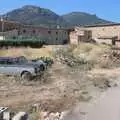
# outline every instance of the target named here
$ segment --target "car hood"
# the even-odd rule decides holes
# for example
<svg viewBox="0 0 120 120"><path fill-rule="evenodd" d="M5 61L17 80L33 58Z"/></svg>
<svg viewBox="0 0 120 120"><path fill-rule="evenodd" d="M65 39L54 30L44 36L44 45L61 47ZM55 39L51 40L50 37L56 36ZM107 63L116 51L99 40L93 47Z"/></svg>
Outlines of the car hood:
<svg viewBox="0 0 120 120"><path fill-rule="evenodd" d="M14 65L9 65L9 66L14 67L18 67L31 68L38 68L38 65L36 65L28 64L30 65L26 64L12 64Z"/></svg>
<svg viewBox="0 0 120 120"><path fill-rule="evenodd" d="M40 62L34 62L30 61L26 62L24 63L25 62L19 64L29 65L36 66L36 67L41 65L42 63L44 66L44 63Z"/></svg>

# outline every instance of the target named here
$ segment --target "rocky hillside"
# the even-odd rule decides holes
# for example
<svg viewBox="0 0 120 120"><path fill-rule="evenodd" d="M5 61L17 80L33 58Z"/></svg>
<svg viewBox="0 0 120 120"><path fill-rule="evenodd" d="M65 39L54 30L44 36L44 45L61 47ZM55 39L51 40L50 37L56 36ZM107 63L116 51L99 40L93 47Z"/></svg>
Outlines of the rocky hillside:
<svg viewBox="0 0 120 120"><path fill-rule="evenodd" d="M108 23L110 22L99 18L95 15L93 15L86 13L78 12L74 12L61 16L48 9L37 7L39 6L27 5L25 6L21 7L23 8L16 9L7 13L4 15L2 16L7 17L8 20L16 21L24 24L37 25L43 26L46 27L57 27L55 26L59 25L63 27L69 27L80 24L78 25L95 24Z"/></svg>
<svg viewBox="0 0 120 120"><path fill-rule="evenodd" d="M24 24L35 25L47 26L48 28L48 26L53 27L57 26L57 24L60 25L65 26L67 24L63 18L55 13L48 9L41 8L36 6L28 5L26 6L25 6L21 8L17 9L7 13L8 14L3 15L8 17L6 18L13 21L16 21Z"/></svg>
<svg viewBox="0 0 120 120"><path fill-rule="evenodd" d="M95 15L87 14L89 13L79 12L71 12L73 13L66 14L62 16L64 20L66 20L69 24L75 26L73 25L78 25L78 24L82 25L97 24L101 24L112 23L110 21L104 20L100 18Z"/></svg>

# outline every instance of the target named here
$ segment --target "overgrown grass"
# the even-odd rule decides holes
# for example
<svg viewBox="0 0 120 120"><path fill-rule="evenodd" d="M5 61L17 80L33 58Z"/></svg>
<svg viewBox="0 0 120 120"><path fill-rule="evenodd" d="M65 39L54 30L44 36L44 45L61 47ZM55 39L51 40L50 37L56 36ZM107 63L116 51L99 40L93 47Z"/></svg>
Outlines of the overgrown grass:
<svg viewBox="0 0 120 120"><path fill-rule="evenodd" d="M87 65L88 70L94 68L94 67L105 68L110 68L114 66L115 66L116 60L115 62L113 61L114 57L112 52L111 46L103 44L97 44L85 43L81 43L78 45L71 45L65 48L62 48L55 51L56 52L54 57L58 59L57 60L61 61L62 63L66 64L71 67L78 66L82 66L86 67ZM120 64L120 61L119 62Z"/></svg>
<svg viewBox="0 0 120 120"><path fill-rule="evenodd" d="M42 57L40 56L52 57L52 46L44 46L44 47L36 49L34 48L28 48L30 47L24 48L25 47L21 48L16 48L2 49L0 51L0 56L22 56L20 55L27 57L28 59L32 59Z"/></svg>

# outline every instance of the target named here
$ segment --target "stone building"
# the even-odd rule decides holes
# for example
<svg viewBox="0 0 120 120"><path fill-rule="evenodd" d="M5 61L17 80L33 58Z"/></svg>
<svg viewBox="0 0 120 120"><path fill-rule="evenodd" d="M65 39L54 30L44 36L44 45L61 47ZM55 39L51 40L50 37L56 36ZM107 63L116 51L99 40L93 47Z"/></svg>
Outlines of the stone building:
<svg viewBox="0 0 120 120"><path fill-rule="evenodd" d="M12 30L16 29L20 29L21 25L22 27L23 25L16 22L4 20L2 21L0 21L0 32L12 31Z"/></svg>
<svg viewBox="0 0 120 120"><path fill-rule="evenodd" d="M107 37L113 37L117 36L119 40L120 38L120 24L101 24L97 25L92 25L84 26L84 29L87 30L91 30L92 32L92 38L98 40L100 39L98 38Z"/></svg>
<svg viewBox="0 0 120 120"><path fill-rule="evenodd" d="M9 38L14 37L12 38L23 37L37 37L41 40L45 41L46 44L56 44L54 45L60 44L64 44L69 42L69 34L68 29L60 28L46 28L38 26L27 25L23 25L15 22L7 21L0 21L0 38L6 37L4 38Z"/></svg>
<svg viewBox="0 0 120 120"><path fill-rule="evenodd" d="M85 30L84 28L78 27L74 27L76 28L69 33L70 44L79 44L81 42L89 42L92 38L92 31L90 30Z"/></svg>
<svg viewBox="0 0 120 120"><path fill-rule="evenodd" d="M99 43L102 43L113 44L113 43L112 39L113 41L115 37L116 39L116 45L119 45L120 35L120 24L100 24L98 25L92 25L84 26L84 29L87 30L91 30L92 32L92 39L93 39Z"/></svg>
<svg viewBox="0 0 120 120"><path fill-rule="evenodd" d="M40 39L45 41L46 44L63 44L68 42L69 38L69 36L68 29L59 28L61 29L53 28L46 28L35 26L26 25L26 26L20 28L18 32L19 36L29 37L36 36L40 38Z"/></svg>
<svg viewBox="0 0 120 120"><path fill-rule="evenodd" d="M90 38L94 39L96 42L101 43L113 44L113 40L115 39L116 41L116 45L119 45L120 37L120 24L101 24L97 25L90 25L82 26L78 26L73 29L75 30L70 33L70 42L73 43L73 42L78 43L78 40L79 42L81 37L79 37L79 35L81 36L81 34L77 34L80 33L82 30L84 33L84 41L85 41Z"/></svg>

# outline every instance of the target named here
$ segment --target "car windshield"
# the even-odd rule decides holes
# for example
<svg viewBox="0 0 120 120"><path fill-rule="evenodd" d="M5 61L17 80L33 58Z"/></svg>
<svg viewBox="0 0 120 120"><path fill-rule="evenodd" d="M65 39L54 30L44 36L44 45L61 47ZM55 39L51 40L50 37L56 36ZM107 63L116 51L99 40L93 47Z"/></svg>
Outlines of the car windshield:
<svg viewBox="0 0 120 120"><path fill-rule="evenodd" d="M28 61L25 57L21 56L23 57L18 57L16 62L23 63L29 62Z"/></svg>

